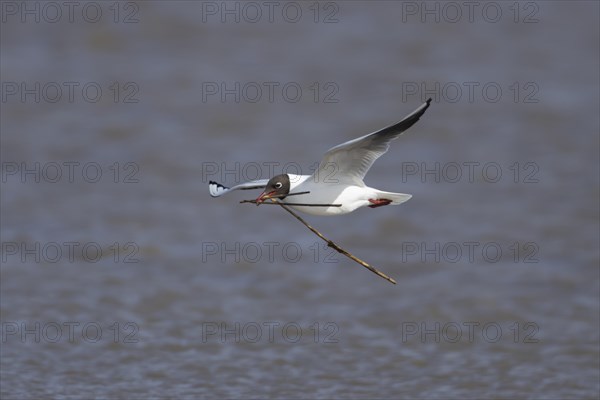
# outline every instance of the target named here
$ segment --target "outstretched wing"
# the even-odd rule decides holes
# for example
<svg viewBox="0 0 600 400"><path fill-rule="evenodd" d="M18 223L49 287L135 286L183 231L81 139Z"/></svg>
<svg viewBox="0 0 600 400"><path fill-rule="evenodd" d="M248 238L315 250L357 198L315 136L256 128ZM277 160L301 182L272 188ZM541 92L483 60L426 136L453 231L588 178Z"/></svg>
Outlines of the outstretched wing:
<svg viewBox="0 0 600 400"><path fill-rule="evenodd" d="M349 182L363 184L364 177L377 158L384 154L389 148L390 142L395 139L419 120L429 106L432 98L430 98L418 108L399 122L369 134L333 147L326 152L322 160L316 173L335 179L339 182Z"/></svg>
<svg viewBox="0 0 600 400"><path fill-rule="evenodd" d="M234 186L230 188L223 185L214 181L209 181L209 192L212 197L218 197L223 195L231 191L236 190L264 189L269 181L268 179L263 179L261 180L256 180L247 182Z"/></svg>

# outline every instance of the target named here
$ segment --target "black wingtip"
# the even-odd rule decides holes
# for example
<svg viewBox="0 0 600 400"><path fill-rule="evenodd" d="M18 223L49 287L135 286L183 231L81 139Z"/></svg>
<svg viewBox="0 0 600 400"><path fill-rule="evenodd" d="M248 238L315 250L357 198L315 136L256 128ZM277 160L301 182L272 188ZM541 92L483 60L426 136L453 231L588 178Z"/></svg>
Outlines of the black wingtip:
<svg viewBox="0 0 600 400"><path fill-rule="evenodd" d="M212 197L217 197L221 194L218 193L218 190L228 190L229 188L217 182L211 180L210 182L209 180L209 193L211 196ZM214 190L213 191L213 186L216 186L216 189Z"/></svg>
<svg viewBox="0 0 600 400"><path fill-rule="evenodd" d="M432 101L432 98L431 97L427 99L425 103L426 103L426 104L422 111L423 111L423 113L429 108Z"/></svg>
<svg viewBox="0 0 600 400"><path fill-rule="evenodd" d="M421 112L418 114L422 115L429 107L432 100L431 96L430 98L428 98L424 104L424 105L421 106L422 108Z"/></svg>
<svg viewBox="0 0 600 400"><path fill-rule="evenodd" d="M414 111L399 122L376 132L378 134L383 134L390 133L395 134L402 133L416 123L429 107L432 100L432 98L429 98Z"/></svg>
<svg viewBox="0 0 600 400"><path fill-rule="evenodd" d="M217 186L225 189L229 189L230 188L226 187L223 185L215 181L211 181L213 180L209 181L209 185L217 185Z"/></svg>

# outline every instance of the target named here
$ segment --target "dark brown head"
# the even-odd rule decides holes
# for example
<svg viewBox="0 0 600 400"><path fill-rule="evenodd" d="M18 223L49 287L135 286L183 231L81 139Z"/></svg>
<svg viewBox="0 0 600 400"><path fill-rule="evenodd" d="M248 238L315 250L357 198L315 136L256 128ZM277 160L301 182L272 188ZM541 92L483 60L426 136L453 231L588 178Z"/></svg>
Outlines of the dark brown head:
<svg viewBox="0 0 600 400"><path fill-rule="evenodd" d="M288 174L282 174L274 177L270 179L265 188L263 192L256 200L257 204L259 204L270 198L284 198L290 191L290 180Z"/></svg>

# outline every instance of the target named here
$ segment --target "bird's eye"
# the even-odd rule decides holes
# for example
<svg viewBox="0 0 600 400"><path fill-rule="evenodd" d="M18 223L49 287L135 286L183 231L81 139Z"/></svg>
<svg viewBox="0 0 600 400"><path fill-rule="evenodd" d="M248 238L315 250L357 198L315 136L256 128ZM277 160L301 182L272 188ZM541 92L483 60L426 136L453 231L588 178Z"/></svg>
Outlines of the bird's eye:
<svg viewBox="0 0 600 400"><path fill-rule="evenodd" d="M282 187L283 186L281 182L278 182L275 184L275 188L278 189Z"/></svg>

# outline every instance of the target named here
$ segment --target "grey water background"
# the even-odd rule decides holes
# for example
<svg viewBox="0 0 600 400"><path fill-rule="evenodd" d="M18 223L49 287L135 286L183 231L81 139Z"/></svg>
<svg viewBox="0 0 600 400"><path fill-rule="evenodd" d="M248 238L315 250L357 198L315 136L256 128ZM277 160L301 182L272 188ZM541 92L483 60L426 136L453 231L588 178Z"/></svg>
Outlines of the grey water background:
<svg viewBox="0 0 600 400"><path fill-rule="evenodd" d="M242 3L226 3L234 13L221 16L222 3L152 1L131 3L94 2L82 17L83 2L74 11L72 22L65 7L58 22L52 9L30 1L34 15L21 15L22 2L3 2L1 32L1 241L1 398L56 398L599 398L599 3L574 1L496 2L475 7L472 22L463 6L460 16L441 2L301 2L275 7L271 21L263 3L260 18ZM399 281L394 286L330 250L283 210L237 203L259 193L237 192L216 200L208 196L209 179L231 185L248 178L299 167L307 174L328 148L400 120L430 96L435 98L427 113L377 161L365 180L372 187L415 195L402 206L359 210L347 216L306 219L330 238ZM28 91L40 82L40 101L20 89L24 81ZM68 99L67 82L74 82L74 98ZM63 96L54 103L56 85L63 89ZM274 86L271 100L264 82Z"/></svg>

